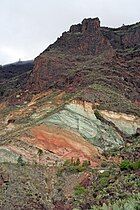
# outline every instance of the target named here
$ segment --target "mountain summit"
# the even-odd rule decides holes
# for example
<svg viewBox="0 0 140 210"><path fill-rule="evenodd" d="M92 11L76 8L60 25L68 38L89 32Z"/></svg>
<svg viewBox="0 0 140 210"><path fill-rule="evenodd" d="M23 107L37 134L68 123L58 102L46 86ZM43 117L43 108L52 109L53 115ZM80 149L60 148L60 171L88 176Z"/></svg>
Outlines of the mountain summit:
<svg viewBox="0 0 140 210"><path fill-rule="evenodd" d="M101 31L100 22L99 18L90 19L92 18L88 19L84 19L81 24L71 26L69 31L68 32L64 32L60 38L52 45L47 49L47 51L57 48L64 51L76 54L87 55L91 54L93 55L97 54L96 55L106 50L110 50L111 48L111 46L108 39L104 36L103 35Z"/></svg>
<svg viewBox="0 0 140 210"><path fill-rule="evenodd" d="M0 209L5 210L29 209L40 210L68 210L81 209L86 210L93 209L138 209L140 197L139 191L140 159L140 113L139 104L140 100L139 96L140 74L140 23L135 24L114 29L100 26L100 21L97 17L93 19L89 18L83 20L81 24L71 26L69 32L64 32L60 38L37 57L34 61L16 63L0 67L0 89L1 93L0 114Z"/></svg>
<svg viewBox="0 0 140 210"><path fill-rule="evenodd" d="M85 92L83 95L84 99L94 102L96 101L101 104L108 104L108 100L100 95L96 96L96 90L89 95L89 86L98 84L112 89L122 95L128 100L132 101L133 103L138 104L140 99L139 98L140 58L140 23L135 24L128 26L123 26L119 28L115 28L101 27L99 18L92 19L84 19L81 24L71 26L69 31L63 33L61 37L57 39L55 43L51 45L35 59L34 67L27 84L26 89L35 92L45 91L53 87L53 88L60 89L72 92L84 90ZM123 109L116 104L115 108L109 107L114 110L123 111Z"/></svg>

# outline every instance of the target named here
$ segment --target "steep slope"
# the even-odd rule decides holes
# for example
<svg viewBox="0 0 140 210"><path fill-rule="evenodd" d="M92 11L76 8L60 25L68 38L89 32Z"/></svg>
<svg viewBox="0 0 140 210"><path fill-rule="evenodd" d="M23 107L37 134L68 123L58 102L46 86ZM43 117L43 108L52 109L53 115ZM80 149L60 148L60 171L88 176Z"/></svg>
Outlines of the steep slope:
<svg viewBox="0 0 140 210"><path fill-rule="evenodd" d="M13 64L11 70L13 79L16 73L20 84L24 83L14 94L9 97L9 104L16 104L16 107L9 106L5 103L1 103L1 142L7 142L11 137L16 139L17 148L19 147L19 141L33 145L45 151L53 153L58 157L63 157L61 153L57 152L57 147L65 151L65 157L71 158L72 156L69 152L69 147L68 140L71 142L79 136L81 143L81 148L85 141L90 145L98 148L100 157L102 151L112 147L120 147L128 142L132 142L134 137L139 135L139 95L139 45L140 27L139 23L129 26L123 26L117 29L113 29L104 27L100 27L100 21L97 17L93 19L84 19L81 24L71 26L69 31L64 33L55 43L51 45L35 59L33 70L30 70L32 64L27 62ZM20 72L28 71L23 81L21 81L19 70L17 74L17 68L21 68ZM51 151L50 147L54 140L50 139L49 135L54 139L58 139ZM75 147L73 143L71 149L75 158L79 157L79 152L75 157ZM24 154L25 159L30 160L29 155L30 151L26 153L21 151L22 155ZM55 127L63 133L58 135L54 131ZM46 129L46 135L41 141L39 136L43 135ZM7 149L16 147L11 142ZM44 130L41 130L40 124L44 124ZM59 143L63 138L63 143L59 145ZM66 144L67 150L62 147ZM67 133L71 129L71 135ZM4 68L11 68L9 65ZM13 149L11 149L12 155L13 158ZM82 150L80 153L83 158ZM52 141L51 145L48 141ZM86 157L86 152L83 157Z"/></svg>
<svg viewBox="0 0 140 210"><path fill-rule="evenodd" d="M100 92L98 89L98 96L94 97L95 94L91 93L89 98L86 89L91 85L99 85L104 89L110 88L119 94L119 98L124 97L125 102L129 100L137 106L139 103L140 65L139 61L140 55L139 51L140 47L140 23L133 25L120 27L122 28L115 29L100 27L100 22L98 18L94 19L86 19L80 24L72 26L68 32L64 32L60 38L55 43L51 45L35 59L35 66L30 77L27 87L27 89L32 90L35 92L44 91L51 88L61 89L74 92L77 90L85 90L84 95L89 101L108 105L105 93L104 96L100 96ZM116 104L115 109L122 112L130 112L127 109L123 110ZM110 101L114 101L112 97ZM111 104L110 109L113 109ZM134 113L133 109L130 110Z"/></svg>
<svg viewBox="0 0 140 210"><path fill-rule="evenodd" d="M125 52L128 50L132 56L132 52L133 52L135 57L140 55L139 53L140 53L139 43L140 37L140 23L135 23L137 24L129 25L123 25L122 27L116 28L112 28L102 27L101 30L104 35L110 40L112 47L118 50L118 53L121 50ZM131 52L129 51L130 49L131 51ZM126 55L125 53L124 55Z"/></svg>
<svg viewBox="0 0 140 210"><path fill-rule="evenodd" d="M139 206L139 195L140 155L139 151L140 147L140 119L139 100L140 56L139 52L140 42L140 24L138 23L130 26L126 26L116 29L101 27L99 18L83 20L82 24L71 26L69 32L64 32L60 38L36 58L34 64L34 68L32 63L23 65L19 63L2 67L0 81L3 87L0 107L0 208L4 210L31 209L46 210L65 209L72 210L75 208L80 210L99 209L96 207L102 205L106 209L118 209L122 207L124 209L137 209Z"/></svg>
<svg viewBox="0 0 140 210"><path fill-rule="evenodd" d="M5 99L11 95L11 94L14 95L14 89L16 93L17 92L21 90L27 81L28 77L30 73L33 68L33 61L31 60L27 61L20 61L15 63L7 64L9 65L0 66L0 100L7 100Z"/></svg>

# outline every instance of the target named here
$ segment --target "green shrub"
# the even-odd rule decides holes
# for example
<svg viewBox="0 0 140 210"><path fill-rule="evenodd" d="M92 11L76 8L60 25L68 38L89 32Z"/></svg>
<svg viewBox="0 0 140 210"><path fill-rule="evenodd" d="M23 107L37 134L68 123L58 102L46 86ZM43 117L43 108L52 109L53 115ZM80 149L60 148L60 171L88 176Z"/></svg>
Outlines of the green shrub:
<svg viewBox="0 0 140 210"><path fill-rule="evenodd" d="M100 120L102 117L98 110L96 109L94 112L94 113L96 117L96 118Z"/></svg>
<svg viewBox="0 0 140 210"><path fill-rule="evenodd" d="M90 161L88 160L84 160L82 164L83 167L87 167L90 166Z"/></svg>
<svg viewBox="0 0 140 210"><path fill-rule="evenodd" d="M37 153L39 157L40 156L43 154L43 150L39 148Z"/></svg>
<svg viewBox="0 0 140 210"><path fill-rule="evenodd" d="M110 176L110 172L109 171L105 171L98 176L100 177L109 177Z"/></svg>
<svg viewBox="0 0 140 210"><path fill-rule="evenodd" d="M78 196L83 195L87 192L87 189L84 187L80 185L77 185L74 190L74 195Z"/></svg>
<svg viewBox="0 0 140 210"><path fill-rule="evenodd" d="M80 159L78 157L77 159L74 163L74 165L75 165L79 166L80 164Z"/></svg>
<svg viewBox="0 0 140 210"><path fill-rule="evenodd" d="M101 178L100 178L99 182L102 187L104 187L108 186L109 180L109 178L107 177L103 177Z"/></svg>
<svg viewBox="0 0 140 210"><path fill-rule="evenodd" d="M25 164L25 163L22 158L22 155L20 155L17 160L17 163L22 166L26 165Z"/></svg>
<svg viewBox="0 0 140 210"><path fill-rule="evenodd" d="M137 170L140 169L140 161L138 161L131 163L131 166L130 166L133 170Z"/></svg>
<svg viewBox="0 0 140 210"><path fill-rule="evenodd" d="M139 203L140 198L140 194L136 194L138 195L134 195L126 199L121 200L123 199L121 199L117 201L113 204L107 204L109 205L103 204L103 206L94 206L90 209L93 210L140 210L140 201Z"/></svg>
<svg viewBox="0 0 140 210"><path fill-rule="evenodd" d="M89 166L90 165L90 161L86 160L82 162L84 163L80 163L80 159L78 157L77 160L73 160L73 158L70 160L65 160L64 164L58 169L58 173L59 177L62 173L62 172L67 171L65 172L70 172L74 173L81 172L85 171Z"/></svg>
<svg viewBox="0 0 140 210"><path fill-rule="evenodd" d="M130 169L131 165L130 161L128 160L123 160L120 165L120 169L122 170L126 170Z"/></svg>
<svg viewBox="0 0 140 210"><path fill-rule="evenodd" d="M132 170L136 170L140 169L140 160L135 162L131 162L128 160L123 160L120 165L120 169L123 170L127 170L131 169Z"/></svg>
<svg viewBox="0 0 140 210"><path fill-rule="evenodd" d="M101 164L101 168L102 167L104 168L108 166L108 162L107 161L103 161ZM104 152L104 156L106 156L107 158L107 156Z"/></svg>
<svg viewBox="0 0 140 210"><path fill-rule="evenodd" d="M71 164L71 160L67 159L66 161L65 159L63 166L69 166Z"/></svg>
<svg viewBox="0 0 140 210"><path fill-rule="evenodd" d="M85 171L86 168L81 165L70 165L67 169L67 171L72 172L81 172Z"/></svg>

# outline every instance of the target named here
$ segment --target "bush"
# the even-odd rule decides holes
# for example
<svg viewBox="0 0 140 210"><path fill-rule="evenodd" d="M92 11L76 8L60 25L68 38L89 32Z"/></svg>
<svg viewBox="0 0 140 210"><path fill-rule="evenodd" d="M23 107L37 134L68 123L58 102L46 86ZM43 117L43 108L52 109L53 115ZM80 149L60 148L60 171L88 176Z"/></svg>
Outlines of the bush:
<svg viewBox="0 0 140 210"><path fill-rule="evenodd" d="M135 162L131 162L128 160L123 160L120 165L120 169L123 170L136 170L140 169L140 160Z"/></svg>
<svg viewBox="0 0 140 210"><path fill-rule="evenodd" d="M84 160L82 164L83 167L87 167L90 166L90 161L88 160Z"/></svg>
<svg viewBox="0 0 140 210"><path fill-rule="evenodd" d="M38 156L41 156L43 154L43 150L39 148L38 151L37 155L38 153Z"/></svg>
<svg viewBox="0 0 140 210"><path fill-rule="evenodd" d="M87 191L88 190L84 187L80 185L77 185L74 190L75 190L74 193L76 196L84 195Z"/></svg>
<svg viewBox="0 0 140 210"><path fill-rule="evenodd" d="M79 166L80 164L80 159L78 157L77 159L74 163L74 165Z"/></svg>
<svg viewBox="0 0 140 210"><path fill-rule="evenodd" d="M134 195L126 199L120 199L114 203L112 205L111 203L107 205L107 204L104 203L103 206L94 206L90 209L93 210L140 210L140 201L139 203L140 198L140 194L136 194L138 195Z"/></svg>
<svg viewBox="0 0 140 210"><path fill-rule="evenodd" d="M78 157L77 160L73 160L73 158L70 160L66 160L62 166L61 165L61 169L60 167L58 171L59 177L60 175L63 171L75 173L82 172L86 170L89 166L90 165L90 161L86 160L82 162L84 163L80 163L80 161Z"/></svg>
<svg viewBox="0 0 140 210"><path fill-rule="evenodd" d="M100 178L99 182L101 186L101 187L105 187L108 186L109 180L109 178L107 177L104 177Z"/></svg>
<svg viewBox="0 0 140 210"><path fill-rule="evenodd" d="M75 172L73 173L77 172L81 172L86 170L86 168L81 165L70 165L67 169L67 171L71 172Z"/></svg>
<svg viewBox="0 0 140 210"><path fill-rule="evenodd" d="M25 164L25 163L22 158L22 155L20 155L17 160L17 163L22 166L26 165Z"/></svg>
<svg viewBox="0 0 140 210"><path fill-rule="evenodd" d="M135 161L137 162L132 163L130 167L134 170L136 170L140 169L140 161Z"/></svg>
<svg viewBox="0 0 140 210"><path fill-rule="evenodd" d="M130 169L131 164L129 160L123 160L120 165L120 169L122 170L126 170Z"/></svg>
<svg viewBox="0 0 140 210"><path fill-rule="evenodd" d="M64 164L62 165L65 166L69 166L71 164L71 160L65 160Z"/></svg>
<svg viewBox="0 0 140 210"><path fill-rule="evenodd" d="M100 177L109 177L110 175L110 171L105 171L98 176Z"/></svg>
<svg viewBox="0 0 140 210"><path fill-rule="evenodd" d="M107 161L103 161L101 164L101 168L102 167L104 168L108 166L108 162ZM104 152L104 156L106 156L107 158L107 156Z"/></svg>

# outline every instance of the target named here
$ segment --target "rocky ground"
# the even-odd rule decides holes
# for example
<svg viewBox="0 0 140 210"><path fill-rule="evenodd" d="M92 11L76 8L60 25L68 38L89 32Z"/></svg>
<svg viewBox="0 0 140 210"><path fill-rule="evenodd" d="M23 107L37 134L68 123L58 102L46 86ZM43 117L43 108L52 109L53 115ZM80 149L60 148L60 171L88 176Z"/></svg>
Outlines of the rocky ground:
<svg viewBox="0 0 140 210"><path fill-rule="evenodd" d="M139 98L139 73L140 67L139 59L140 53L139 49L140 31L140 27L139 23L130 26L126 26L116 29L101 27L99 19L86 19L80 24L72 26L68 32L64 32L58 40L37 57L33 63L14 64L12 67L8 66L13 73L7 77L3 66L0 72L1 77L0 130L0 207L2 210L29 209L47 209L51 210L60 209L84 209L128 209L139 209L139 196L140 155L139 151L140 147L140 121ZM21 71L17 70L20 65Z"/></svg>

